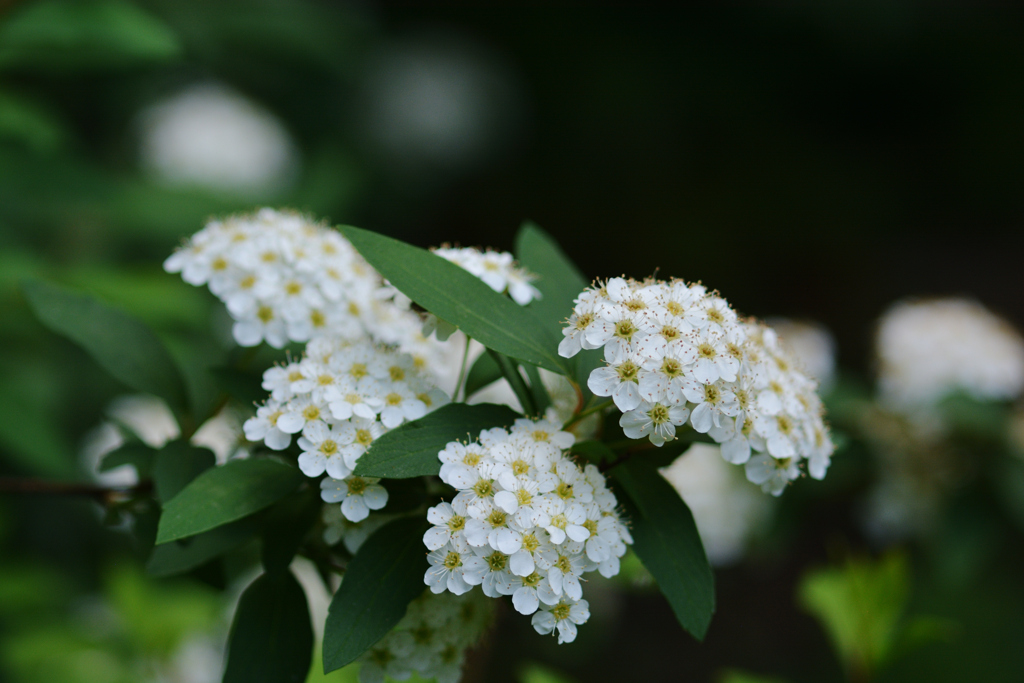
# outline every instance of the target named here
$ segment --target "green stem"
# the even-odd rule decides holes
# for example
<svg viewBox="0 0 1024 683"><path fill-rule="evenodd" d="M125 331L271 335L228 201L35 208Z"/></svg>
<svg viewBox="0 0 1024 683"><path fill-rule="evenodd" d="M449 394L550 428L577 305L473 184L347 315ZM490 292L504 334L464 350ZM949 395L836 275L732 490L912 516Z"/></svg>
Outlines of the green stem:
<svg viewBox="0 0 1024 683"><path fill-rule="evenodd" d="M464 392L464 383L468 366L468 358L472 339L466 334L466 342L459 372L453 395L453 401L458 402L460 394Z"/></svg>
<svg viewBox="0 0 1024 683"><path fill-rule="evenodd" d="M599 403L576 414L564 423L562 427L563 430L567 429L585 418L595 413L603 410L613 404L613 400L608 400Z"/></svg>
<svg viewBox="0 0 1024 683"><path fill-rule="evenodd" d="M487 349L488 353L492 356L501 371L503 376L509 383L527 416L537 416L537 410L528 386L522 376L518 371L516 364L503 354Z"/></svg>

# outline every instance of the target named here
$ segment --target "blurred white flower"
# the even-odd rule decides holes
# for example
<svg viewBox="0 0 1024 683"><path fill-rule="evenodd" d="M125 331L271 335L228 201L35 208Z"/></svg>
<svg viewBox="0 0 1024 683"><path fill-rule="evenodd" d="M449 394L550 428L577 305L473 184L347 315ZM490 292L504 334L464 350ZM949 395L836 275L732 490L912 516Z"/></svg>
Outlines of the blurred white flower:
<svg viewBox="0 0 1024 683"><path fill-rule="evenodd" d="M360 116L364 141L378 154L398 168L407 170L429 168L445 171L463 170L478 166L511 145L521 118L522 98L514 74L497 55L463 35L449 31L427 33L387 46L380 51L367 71L367 86Z"/></svg>
<svg viewBox="0 0 1024 683"><path fill-rule="evenodd" d="M759 487L748 482L738 469L729 465L722 457L718 446L695 443L668 467L661 470L662 474L678 492L692 512L709 561L716 566L724 566L738 561L743 557L749 541L767 525L775 508L775 500L761 494Z"/></svg>
<svg viewBox="0 0 1024 683"><path fill-rule="evenodd" d="M272 194L285 188L292 180L298 165L298 151L288 132L274 115L240 94L220 84L204 83L192 86L143 110L138 117L141 130L140 156L142 165L157 181L170 185L196 185L215 190L250 195Z"/></svg>
<svg viewBox="0 0 1024 683"><path fill-rule="evenodd" d="M835 380L836 362L835 339L828 329L816 322L781 318L771 318L766 321L778 334L780 343L795 357L806 373L817 381L820 393L827 393Z"/></svg>
<svg viewBox="0 0 1024 683"><path fill-rule="evenodd" d="M980 400L1008 400L1019 396L1024 388L1024 339L1010 324L974 300L952 298L917 302L900 302L891 307L880 319L875 347L879 364L879 389L883 403L895 409L911 409L933 404L952 392L963 391Z"/></svg>
<svg viewBox="0 0 1024 683"><path fill-rule="evenodd" d="M168 441L175 439L180 435L180 429L173 414L163 400L155 396L140 394L119 397L112 402L107 410L108 415L116 421L130 430L147 445L153 448L160 448Z"/></svg>

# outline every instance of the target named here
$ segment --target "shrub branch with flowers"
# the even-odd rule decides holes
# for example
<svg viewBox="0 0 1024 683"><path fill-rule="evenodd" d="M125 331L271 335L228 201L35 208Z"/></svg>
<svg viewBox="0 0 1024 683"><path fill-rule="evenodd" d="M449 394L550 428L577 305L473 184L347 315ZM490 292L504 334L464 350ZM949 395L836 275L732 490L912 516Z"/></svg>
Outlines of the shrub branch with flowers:
<svg viewBox="0 0 1024 683"><path fill-rule="evenodd" d="M166 399L183 425L183 436L158 450L130 444L106 456L109 464L130 462L153 483L123 492L119 505L132 519L141 544L152 544L148 569L159 576L190 571L254 539L260 540L262 573L242 594L230 638L225 681L304 681L315 641L305 596L289 567L298 555L311 560L334 595L324 628L323 663L325 672L359 661L362 682L417 676L457 682L467 652L492 622L494 599L504 599L538 631L570 644L590 617L586 585L616 575L630 547L656 580L684 629L703 639L715 607L713 577L689 509L658 472L696 441L721 443L721 454L768 494L779 495L803 474L824 478L833 449L814 382L801 372L766 324L740 317L719 294L683 280L608 278L589 283L553 241L534 224L523 225L513 254L447 247L429 251L355 227L330 228L295 213L265 210L210 223L165 262L165 268L222 300L238 350L227 365L214 368L170 352L143 324L97 301L38 282L26 284L26 294L40 321L81 345L120 382ZM203 423L223 410L246 410L245 447L223 465L188 440ZM503 378L512 392L505 404L474 402L473 394ZM562 396L544 382L542 373L554 373Z"/></svg>

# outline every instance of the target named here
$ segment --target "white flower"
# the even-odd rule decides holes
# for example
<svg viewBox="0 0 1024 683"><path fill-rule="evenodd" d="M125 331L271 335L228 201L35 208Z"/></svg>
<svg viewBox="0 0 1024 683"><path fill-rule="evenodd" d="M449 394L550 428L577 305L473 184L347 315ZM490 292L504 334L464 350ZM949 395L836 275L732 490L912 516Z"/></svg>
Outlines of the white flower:
<svg viewBox="0 0 1024 683"><path fill-rule="evenodd" d="M752 482L760 485L765 492L777 496L781 494L790 481L799 476L799 471L793 458L778 459L763 453L750 458L745 465L745 469L748 479Z"/></svg>
<svg viewBox="0 0 1024 683"><path fill-rule="evenodd" d="M423 538L425 546L431 551L439 549L448 544L455 535L463 533L466 524L465 509L462 510L462 514L457 513L451 504L442 502L438 505L428 509L427 516L428 521L434 526L425 533Z"/></svg>
<svg viewBox="0 0 1024 683"><path fill-rule="evenodd" d="M432 567L424 578L433 592L464 592L477 583L488 598L511 594L517 612L534 615L540 607L547 616L538 617L545 623L552 617L549 607L581 600L585 573L598 570L605 577L614 576L632 538L616 512L617 502L597 466L581 467L564 453L575 441L574 435L562 431L556 421L518 419L508 431L500 428L485 430L470 444L451 442L439 453L442 480L458 490L453 501L430 508L427 518L433 526L423 535ZM563 637L574 638L576 624L585 622L585 606L560 627L553 618L547 632L557 628Z"/></svg>
<svg viewBox="0 0 1024 683"><path fill-rule="evenodd" d="M275 401L271 401L257 409L256 416L248 419L243 425L243 430L247 440L255 442L263 441L268 447L274 450L283 450L291 444L291 434L282 430L278 426L278 421L284 413L281 406Z"/></svg>
<svg viewBox="0 0 1024 683"><path fill-rule="evenodd" d="M435 254L457 265L479 278L493 290L500 293L508 293L515 302L525 306L535 299L541 299L541 292L530 284L537 276L514 264L513 256L507 252L486 251L482 252L474 248L459 248L441 247L433 250Z"/></svg>
<svg viewBox="0 0 1024 683"><path fill-rule="evenodd" d="M616 406L623 412L635 409L641 402L639 384L643 359L636 355L628 354L617 363L610 364L604 367L595 369L588 378L588 386L593 393L598 396L612 396Z"/></svg>
<svg viewBox="0 0 1024 683"><path fill-rule="evenodd" d="M620 420L620 425L628 438L639 439L646 437L655 445L659 446L675 438L675 427L683 425L690 416L690 410L684 406L653 403L645 400L634 410L623 414Z"/></svg>
<svg viewBox="0 0 1024 683"><path fill-rule="evenodd" d="M609 396L623 415L619 423L629 438L648 438L657 446L674 437L685 415L696 432L707 433L722 445L723 458L734 464L747 464L753 454L765 453L778 458L791 459L798 472L804 466L816 479L824 476L834 449L823 419L823 408L813 380L801 372L790 353L781 346L775 332L757 321L740 319L724 299L701 286L673 280L611 278L581 292L564 329L559 352L569 358L581 349L603 348L607 366L592 370L587 385L596 396ZM607 571L614 571L614 561L604 560ZM1024 362L1021 382L1024 389Z"/></svg>
<svg viewBox="0 0 1024 683"><path fill-rule="evenodd" d="M691 378L685 381L683 387L684 396L695 406L690 417L693 428L700 433L706 433L712 428L721 426L723 416L734 417L739 413L739 405L734 394L724 382L704 383Z"/></svg>
<svg viewBox="0 0 1024 683"><path fill-rule="evenodd" d="M551 607L545 606L533 615L532 624L537 632L541 634L548 634L557 630L559 644L573 642L577 634L577 626L586 622L590 618L589 603L585 600L576 601L564 600Z"/></svg>
<svg viewBox="0 0 1024 683"><path fill-rule="evenodd" d="M880 319L875 346L880 368L879 390L883 400L890 407L905 411L931 405L953 392L963 391L981 401L1003 401L1018 397L1024 389L1024 339L1009 323L973 300L952 298L915 302L902 302L893 306Z"/></svg>
<svg viewBox="0 0 1024 683"><path fill-rule="evenodd" d="M336 429L328 426L322 422L315 422L309 424L303 431L303 436L299 438L298 445L303 450L298 459L299 468L306 476L317 477L326 471L332 478L342 479L351 474L351 469L345 463L341 451L340 438Z"/></svg>
<svg viewBox="0 0 1024 683"><path fill-rule="evenodd" d="M254 102L219 84L204 83L191 86L169 98L151 105L141 113L142 135L140 154L143 167L159 181L171 185L200 185L214 190L245 194L275 192L285 188L293 177L298 155L295 145L278 119Z"/></svg>
<svg viewBox="0 0 1024 683"><path fill-rule="evenodd" d="M320 481L321 497L327 503L342 503L341 510L344 516L351 521L358 522L366 518L371 510L380 510L387 504L388 496L386 489L378 484L379 479L350 476L342 480L328 477Z"/></svg>
<svg viewBox="0 0 1024 683"><path fill-rule="evenodd" d="M425 583L434 594L446 590L457 595L467 592L475 585L479 585L483 581L483 577L488 568L485 560L474 554L470 546L456 546L450 543L442 548L431 552L428 556L429 567L425 575Z"/></svg>

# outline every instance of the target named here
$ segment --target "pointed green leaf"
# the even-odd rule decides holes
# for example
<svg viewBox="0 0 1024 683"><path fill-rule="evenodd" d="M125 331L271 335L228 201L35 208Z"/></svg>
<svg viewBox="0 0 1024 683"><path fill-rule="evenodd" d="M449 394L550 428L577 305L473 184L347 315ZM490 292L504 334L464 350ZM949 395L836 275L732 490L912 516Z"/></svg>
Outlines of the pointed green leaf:
<svg viewBox="0 0 1024 683"><path fill-rule="evenodd" d="M208 449L193 446L185 440L180 439L168 443L156 453L153 463L153 476L157 497L160 501L165 503L174 497L198 476L215 465L216 461L215 455Z"/></svg>
<svg viewBox="0 0 1024 683"><path fill-rule="evenodd" d="M233 622L229 639L226 670L223 679L223 683L301 683L305 681L311 665L314 640L307 600L302 587L289 571L261 575L242 594Z"/></svg>
<svg viewBox="0 0 1024 683"><path fill-rule="evenodd" d="M255 536L257 526L252 519L243 519L191 537L156 546L146 565L147 573L157 577L164 577L189 571L205 564L214 558L229 552Z"/></svg>
<svg viewBox="0 0 1024 683"><path fill-rule="evenodd" d="M715 608L714 579L690 510L676 492L651 464L640 454L609 471L621 487L619 495L630 519L634 544L633 549L657 582L683 628L700 640L704 638Z"/></svg>
<svg viewBox="0 0 1024 683"><path fill-rule="evenodd" d="M275 460L265 459L233 460L225 465L208 470L199 476L174 497L165 503L158 528L157 544L194 535L242 518L269 506L295 490L306 479L297 469Z"/></svg>
<svg viewBox="0 0 1024 683"><path fill-rule="evenodd" d="M389 523L373 534L363 545L348 566L344 579L331 603L325 627L323 650L325 673L340 668L352 662L390 631L404 616L408 604L425 590L424 573L428 567L422 536L428 525L422 519L402 518Z"/></svg>
<svg viewBox="0 0 1024 683"><path fill-rule="evenodd" d="M186 401L186 388L180 372L171 355L157 336L141 322L124 312L106 305L91 297L62 289L46 283L36 281L25 283L23 288L32 309L39 320L51 330L72 340L82 347L111 375L133 389L162 397L173 407L182 408Z"/></svg>
<svg viewBox="0 0 1024 683"><path fill-rule="evenodd" d="M417 304L454 325L485 346L508 356L563 374L569 372L569 366L557 353L557 346L561 337L557 328L538 318L529 308L518 305L507 296L495 292L478 278L452 263L428 251L376 233L348 226L340 226L340 231L370 263L393 285Z"/></svg>
<svg viewBox="0 0 1024 683"><path fill-rule="evenodd" d="M125 465L132 465L140 478L150 478L156 457L157 451L142 443L134 442L128 443L105 455L100 462L98 471L106 472Z"/></svg>
<svg viewBox="0 0 1024 683"><path fill-rule="evenodd" d="M262 561L266 572L285 571L304 542L310 530L319 518L324 506L317 488L311 487L285 498L269 508L263 516L261 536L262 540Z"/></svg>
<svg viewBox="0 0 1024 683"><path fill-rule="evenodd" d="M451 441L476 438L480 431L495 427L506 427L511 425L519 415L507 407L493 404L482 404L470 405L452 402L417 420L405 424L379 437L359 459L354 473L360 476L391 478L406 478L439 473L441 464L437 454Z"/></svg>
<svg viewBox="0 0 1024 683"><path fill-rule="evenodd" d="M531 302L529 308L535 312L544 324L557 331L557 342L562 340L561 328L572 313L575 299L590 283L552 237L534 223L525 221L515 239L515 255L520 264L540 277L533 284L542 294L542 298ZM587 381L592 370L602 365L602 356L599 350L584 350L571 359L563 359L571 371L568 376L573 377L588 399Z"/></svg>

